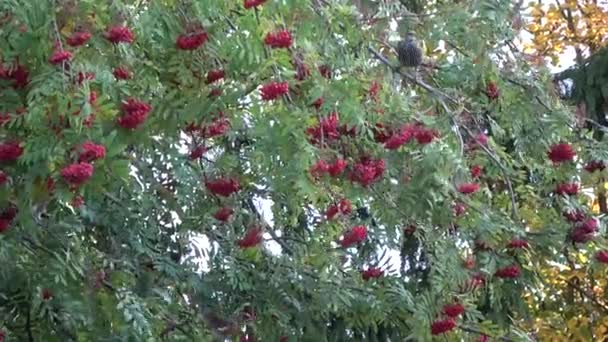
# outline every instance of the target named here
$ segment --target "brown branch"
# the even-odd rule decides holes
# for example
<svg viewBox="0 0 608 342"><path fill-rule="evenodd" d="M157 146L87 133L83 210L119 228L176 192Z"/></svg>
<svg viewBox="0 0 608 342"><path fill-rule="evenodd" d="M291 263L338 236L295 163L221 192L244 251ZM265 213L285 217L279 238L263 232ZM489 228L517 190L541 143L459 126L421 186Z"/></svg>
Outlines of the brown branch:
<svg viewBox="0 0 608 342"><path fill-rule="evenodd" d="M605 304L599 301L595 296L584 289L567 278L565 281L570 287L574 289L582 295L593 302L607 314L608 314L608 306Z"/></svg>

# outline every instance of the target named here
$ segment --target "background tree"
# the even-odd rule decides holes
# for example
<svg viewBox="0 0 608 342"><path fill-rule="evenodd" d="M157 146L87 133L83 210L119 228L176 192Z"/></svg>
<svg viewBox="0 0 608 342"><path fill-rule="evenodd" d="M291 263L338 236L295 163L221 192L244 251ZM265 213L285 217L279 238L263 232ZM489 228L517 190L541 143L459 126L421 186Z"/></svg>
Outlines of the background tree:
<svg viewBox="0 0 608 342"><path fill-rule="evenodd" d="M212 341L226 339L299 341L388 340L532 340L542 330L536 324L551 275L546 265L566 265L576 250L578 265L602 272L607 256L602 225L579 193L580 177L602 177L604 157L577 126L570 109L553 96L551 76L529 64L513 42L518 32L512 26L522 7L505 0L483 0L450 2L262 0L228 1L38 1L2 0L1 141L2 182L0 226L0 319L2 339L19 341L160 340ZM425 56L419 68L399 68L395 49L408 31L414 31ZM600 309L604 300L578 283L576 295ZM571 293L556 290L548 299L557 302ZM589 161L584 171L578 164Z"/></svg>
<svg viewBox="0 0 608 342"><path fill-rule="evenodd" d="M604 3L593 1L557 1L549 4L539 3L533 4L530 9L530 21L527 28L533 35L532 43L527 48L539 57L549 57L553 64L564 63L574 63L572 67L553 76L560 96L576 107L575 111L577 120L572 128L579 133L579 139L586 141L593 156L598 162L580 165L590 171L590 176L581 177L581 186L589 195L593 213L604 215L608 212L605 177L602 172L597 171L603 170L605 145L604 138L607 123L606 118L607 91L605 85L608 78L605 67L608 63L606 46L608 11ZM606 286L604 269L589 266L588 260L590 256L585 250L574 249L569 251L565 263L555 264L546 264L541 272L547 274L545 288L546 295L542 298L529 297L532 305L540 318L536 321L535 326L541 336L550 336L555 339L586 341L592 339L598 339L606 334L604 290ZM569 48L574 50L573 62L562 54ZM557 334L554 328L559 325L567 327Z"/></svg>

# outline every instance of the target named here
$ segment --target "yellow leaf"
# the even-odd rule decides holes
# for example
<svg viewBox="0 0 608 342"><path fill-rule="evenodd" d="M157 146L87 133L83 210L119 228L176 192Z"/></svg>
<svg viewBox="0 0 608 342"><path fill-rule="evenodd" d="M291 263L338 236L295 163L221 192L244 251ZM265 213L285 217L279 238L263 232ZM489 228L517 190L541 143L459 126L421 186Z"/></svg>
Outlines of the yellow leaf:
<svg viewBox="0 0 608 342"><path fill-rule="evenodd" d="M65 24L61 29L61 34L65 36L69 36L73 32L74 26L74 21L71 19L67 19L66 23Z"/></svg>

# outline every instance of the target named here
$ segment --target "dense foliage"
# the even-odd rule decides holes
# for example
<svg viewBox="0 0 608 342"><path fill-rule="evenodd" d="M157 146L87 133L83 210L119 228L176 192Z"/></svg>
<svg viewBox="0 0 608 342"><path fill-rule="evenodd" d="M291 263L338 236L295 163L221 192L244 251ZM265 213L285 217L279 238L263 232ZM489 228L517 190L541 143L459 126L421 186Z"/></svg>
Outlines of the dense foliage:
<svg viewBox="0 0 608 342"><path fill-rule="evenodd" d="M438 1L247 0L241 1L193 0L188 1L0 0L0 88L0 184L0 341L207 341L238 338L242 341L443 340L533 340L545 332L536 323L542 304L557 305L571 293L553 290L555 265L573 265L603 277L608 259L603 221L590 209L584 185L603 180L607 158L605 144L578 125L571 110L554 95L551 76L530 66L515 44L514 18L520 18L519 7L506 0ZM414 32L426 55L420 68L399 68L395 48L408 31ZM599 316L608 306L576 282L573 292L586 298ZM599 338L604 331L596 328L589 336Z"/></svg>

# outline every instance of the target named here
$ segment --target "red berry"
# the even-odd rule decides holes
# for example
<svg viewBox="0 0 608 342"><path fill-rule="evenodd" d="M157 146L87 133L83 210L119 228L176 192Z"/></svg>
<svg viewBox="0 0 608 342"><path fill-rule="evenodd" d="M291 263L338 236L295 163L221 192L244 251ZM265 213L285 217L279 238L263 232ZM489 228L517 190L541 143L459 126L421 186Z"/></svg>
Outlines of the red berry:
<svg viewBox="0 0 608 342"><path fill-rule="evenodd" d="M324 99L321 97L320 97L311 104L313 106L318 110L322 107L324 103Z"/></svg>
<svg viewBox="0 0 608 342"><path fill-rule="evenodd" d="M80 208L85 202L83 197L81 196L74 196L70 203L72 207L76 208Z"/></svg>
<svg viewBox="0 0 608 342"><path fill-rule="evenodd" d="M523 239L513 239L508 243L507 248L512 249L528 248L529 246L529 242Z"/></svg>
<svg viewBox="0 0 608 342"><path fill-rule="evenodd" d="M50 63L55 65L60 64L64 62L66 62L72 59L72 53L68 51L62 50L56 50L51 56L49 59Z"/></svg>
<svg viewBox="0 0 608 342"><path fill-rule="evenodd" d="M210 72L209 70L206 76L206 84L210 84L222 79L225 77L225 73L224 70L211 70Z"/></svg>
<svg viewBox="0 0 608 342"><path fill-rule="evenodd" d="M131 74L127 67L123 66L119 66L113 70L113 75L114 75L116 79L123 80L127 80L131 78Z"/></svg>
<svg viewBox="0 0 608 342"><path fill-rule="evenodd" d="M443 313L447 316L453 318L455 318L459 316L465 312L465 307L460 303L451 303L453 304L448 304L444 305L443 309Z"/></svg>
<svg viewBox="0 0 608 342"><path fill-rule="evenodd" d="M326 162L323 160L319 160L311 167L309 171L313 178L318 178L322 176L329 171L330 165Z"/></svg>
<svg viewBox="0 0 608 342"><path fill-rule="evenodd" d="M75 47L83 45L92 37L91 33L86 31L81 31L77 32L73 32L71 36L67 38L66 42L67 42L68 45Z"/></svg>
<svg viewBox="0 0 608 342"><path fill-rule="evenodd" d="M475 179L476 178L480 178L483 173L483 167L479 165L475 165L473 166L472 166L470 171L471 173L471 177Z"/></svg>
<svg viewBox="0 0 608 342"><path fill-rule="evenodd" d="M309 141L313 144L318 144L322 142L327 143L336 140L340 138L339 125L339 118L337 112L333 112L326 118L322 118L318 125L311 127L307 128L306 133L309 137Z"/></svg>
<svg viewBox="0 0 608 342"><path fill-rule="evenodd" d="M281 31L273 32L268 33L265 38L264 41L265 44L272 48L289 48L292 44L293 40L290 32L286 30Z"/></svg>
<svg viewBox="0 0 608 342"><path fill-rule="evenodd" d="M23 154L23 149L18 142L14 141L11 141L0 144L0 162L10 162L15 161Z"/></svg>
<svg viewBox="0 0 608 342"><path fill-rule="evenodd" d="M266 101L274 100L279 97L288 93L289 91L289 86L288 82L277 82L273 81L262 86L260 90L261 98Z"/></svg>
<svg viewBox="0 0 608 342"><path fill-rule="evenodd" d="M348 248L362 242L366 239L367 235L367 228L361 225L360 226L356 226L344 233L343 238L340 243L343 248Z"/></svg>
<svg viewBox="0 0 608 342"><path fill-rule="evenodd" d="M491 82L487 84L486 90L486 94L490 100L495 100L500 96L500 92L497 85L495 83Z"/></svg>
<svg viewBox="0 0 608 342"><path fill-rule="evenodd" d="M81 145L79 149L80 150L78 158L79 162L86 162L90 163L96 160L104 158L106 154L106 150L104 146L96 144L90 141L87 141Z"/></svg>
<svg viewBox="0 0 608 342"><path fill-rule="evenodd" d="M495 276L501 278L507 278L512 279L517 278L520 276L521 272L520 268L516 265L510 265L512 266L508 266L501 268L500 268L495 272Z"/></svg>
<svg viewBox="0 0 608 342"><path fill-rule="evenodd" d="M127 129L134 129L138 127L145 122L149 112L152 110L152 107L146 103L133 98L129 98L122 106L123 116L119 117L117 121L120 126Z"/></svg>
<svg viewBox="0 0 608 342"><path fill-rule="evenodd" d="M604 251L598 251L595 256L597 260L601 263L608 264L608 251Z"/></svg>
<svg viewBox="0 0 608 342"><path fill-rule="evenodd" d="M456 324L454 320L450 318L451 319L437 320L431 323L431 334L434 335L439 335L450 331L456 328Z"/></svg>
<svg viewBox="0 0 608 342"><path fill-rule="evenodd" d="M557 185L555 191L557 194L566 196L567 195L573 196L577 194L579 190L579 185L576 183L562 183Z"/></svg>
<svg viewBox="0 0 608 342"><path fill-rule="evenodd" d="M241 189L239 181L234 178L222 178L212 181L205 181L205 185L208 190L212 193L220 196L227 197L234 193L238 192Z"/></svg>
<svg viewBox="0 0 608 342"><path fill-rule="evenodd" d="M94 171L94 167L90 164L86 162L80 162L78 163L69 165L61 170L61 174L65 181L69 184L73 186L78 186L84 184L88 179L92 177Z"/></svg>
<svg viewBox="0 0 608 342"><path fill-rule="evenodd" d="M584 166L584 167L587 172L592 173L596 171L602 171L605 169L606 165L604 161L598 160L594 160L589 162Z"/></svg>
<svg viewBox="0 0 608 342"><path fill-rule="evenodd" d="M215 212L214 217L216 219L219 221L223 222L227 222L235 211L232 208L228 207L222 207Z"/></svg>
<svg viewBox="0 0 608 342"><path fill-rule="evenodd" d="M363 280L367 281L371 279L378 278L382 277L384 275L384 271L382 269L374 267L371 267L366 270L361 271L361 273Z"/></svg>
<svg viewBox="0 0 608 342"><path fill-rule="evenodd" d="M463 183L459 185L458 184L457 191L463 194L471 194L477 192L480 188L480 186L478 184L474 183Z"/></svg>
<svg viewBox="0 0 608 342"><path fill-rule="evenodd" d="M181 35L177 38L176 43L177 47L182 50L193 50L197 49L203 45L208 39L208 33L200 29L186 34Z"/></svg>
<svg viewBox="0 0 608 342"><path fill-rule="evenodd" d="M190 152L190 153L188 157L191 160L195 160L201 158L207 150L206 146L200 145L196 147Z"/></svg>
<svg viewBox="0 0 608 342"><path fill-rule="evenodd" d="M108 28L104 35L109 41L115 44L122 43L133 43L135 38L133 33L128 27L122 26L113 26Z"/></svg>
<svg viewBox="0 0 608 342"><path fill-rule="evenodd" d="M50 289L46 288L44 288L43 290L42 288L41 296L44 301L47 301L52 299L53 297L53 293Z"/></svg>
<svg viewBox="0 0 608 342"><path fill-rule="evenodd" d="M255 226L250 228L249 228L244 237L237 241L237 245L242 249L252 248L260 244L262 241L263 236L261 228Z"/></svg>
<svg viewBox="0 0 608 342"><path fill-rule="evenodd" d="M557 164L565 162L572 161L576 155L576 153L572 147L572 146L566 143L560 143L552 145L548 153L547 153L550 160L555 164Z"/></svg>
<svg viewBox="0 0 608 342"><path fill-rule="evenodd" d="M349 176L351 181L358 183L365 187L380 179L384 173L386 166L384 160L380 159L375 160L367 158L363 158L363 159L353 166L352 170Z"/></svg>
<svg viewBox="0 0 608 342"><path fill-rule="evenodd" d="M253 8L261 5L267 1L268 0L244 0L244 8L247 9Z"/></svg>
<svg viewBox="0 0 608 342"><path fill-rule="evenodd" d="M332 71L330 66L326 65L322 65L318 67L318 70L319 72L324 78L331 79L332 75Z"/></svg>
<svg viewBox="0 0 608 342"><path fill-rule="evenodd" d="M342 174L348 164L345 160L338 158L333 164L329 165L328 172L330 176L335 177L336 177Z"/></svg>
<svg viewBox="0 0 608 342"><path fill-rule="evenodd" d="M373 99L376 100L378 99L378 95L380 90L381 90L381 86L377 81L373 81L368 91L368 96Z"/></svg>

